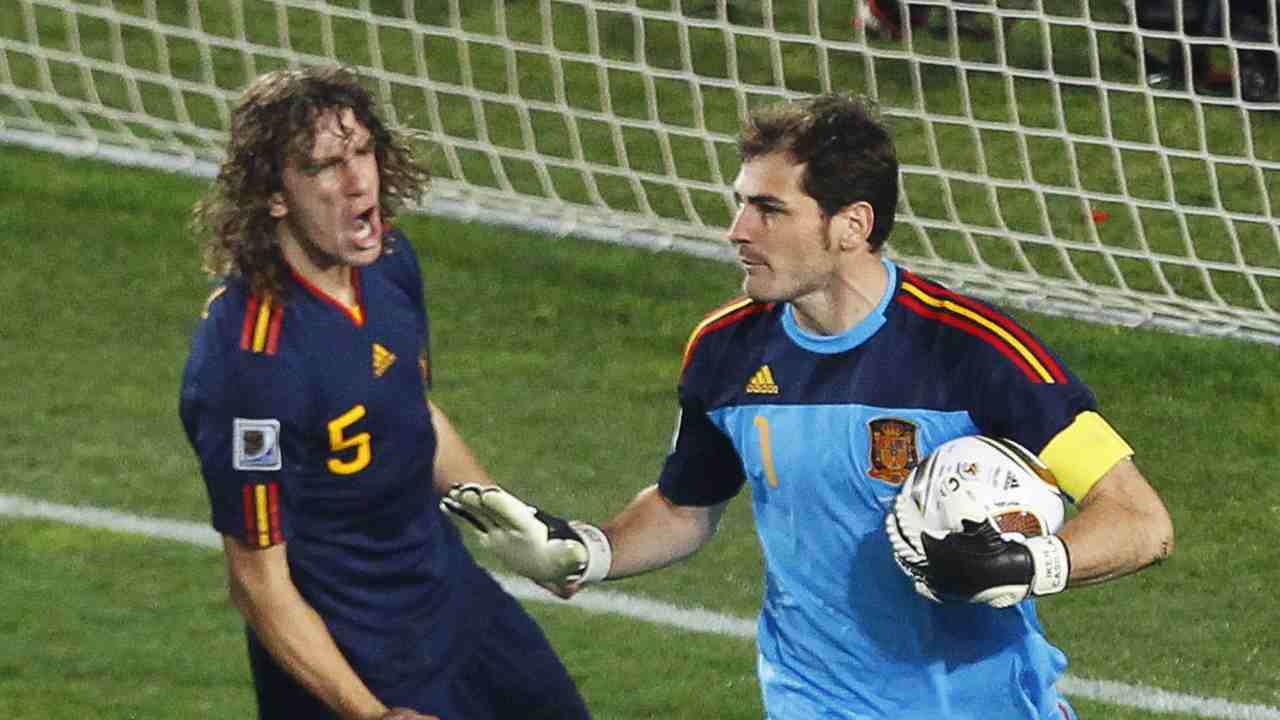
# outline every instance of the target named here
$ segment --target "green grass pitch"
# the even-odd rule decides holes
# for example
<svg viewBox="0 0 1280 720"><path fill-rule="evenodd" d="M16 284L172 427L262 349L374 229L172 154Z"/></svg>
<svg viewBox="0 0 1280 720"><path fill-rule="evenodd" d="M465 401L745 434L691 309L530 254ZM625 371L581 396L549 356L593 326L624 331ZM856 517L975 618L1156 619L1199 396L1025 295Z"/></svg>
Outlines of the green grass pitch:
<svg viewBox="0 0 1280 720"><path fill-rule="evenodd" d="M204 181L0 148L0 442L0 493L201 523L208 519L204 490L177 418L177 387L190 331L209 287L184 223ZM432 320L437 385L433 393L498 480L556 513L604 520L655 478L673 427L678 359L693 324L739 286L735 268L713 262L423 217L402 220L422 259ZM1280 422L1276 347L1130 330L1017 313L1092 385L1104 413L1137 448L1137 461L1171 506L1179 548L1166 565L1100 587L1075 590L1039 604L1047 633L1071 659L1069 675L1280 708L1280 644L1272 585L1280 573L1274 549L1280 519L1276 429ZM89 716L118 720L252 716L252 700L240 620L227 601L220 553L167 541L0 515L0 712L61 720ZM685 631L551 604L530 603L601 720L761 718L751 641ZM733 502L718 537L692 561L660 573L611 584L613 590L745 617L754 615L761 591L758 549L746 498ZM1089 191L1112 192L1123 182L1140 198L1207 204L1212 184L1199 163L1173 163L1176 198L1166 198L1160 160L1152 153L1128 153L1118 172L1101 149L1083 149L1079 169ZM1069 129L1088 134L1109 122L1121 140L1141 141L1153 131L1138 93L1114 93L1105 118L1092 89L1066 88L1064 99ZM925 64L929 110L952 112L967 89L981 121L1007 122L1010 100L993 74L971 72L965 89L946 66ZM983 158L965 128L939 126L944 167L966 171L985 161L995 178L1023 177L1007 132L983 131ZM1256 137L1243 137L1238 113L1204 107L1208 151L1230 153L1250 144L1261 159L1280 159L1280 135L1261 113L1251 114ZM1035 23L1022 23L1011 36L1009 63L1024 69L1078 70L1083 54L1065 37L1046 62ZM1183 247L1171 212L1143 216L1158 251L1222 260L1221 227L1197 225L1192 250ZM629 60L633 26L623 7L668 8L671 0L598 3L606 56ZM1280 204L1280 182L1257 183L1219 168L1224 208L1245 213ZM1199 146L1194 113L1188 103L1165 99L1156 104L1162 140L1179 149ZM909 62L883 59L876 66L881 100L889 109L913 107ZM1036 180L1060 184L1069 171L1060 140L1032 137L1028 151ZM471 63L480 89L507 93L504 53L472 42ZM648 112L637 74L615 71L610 78L615 113L635 119ZM1056 112L1047 89L1022 82L1016 101L1022 122L1052 128ZM1026 192L1001 192L1001 210L1013 231L1041 232L1041 212ZM1060 237L1080 239L1089 229L1074 198L1050 196L1048 219ZM71 48L65 18L46 5L24 3L46 47ZM539 2L504 0L511 37L533 43L540 34ZM1131 83L1136 67L1119 34L1102 40L1105 80ZM454 138L473 139L480 133L469 104L456 96L442 100L442 120ZM1154 720L1168 715L1075 697L1085 720ZM586 47L581 10L554 2L557 41L570 50ZM765 44L745 39L737 49L744 81L772 83ZM536 54L520 54L518 96L546 100L545 63ZM991 222L985 188L954 181L949 187L968 222ZM651 22L643 55L658 68L678 57L673 27ZM662 164L651 133L629 127L623 140L635 168L653 171ZM946 219L935 178L907 178L920 219ZM84 55L111 60L108 23L89 17L76 28ZM132 67L157 70L154 37L125 27L123 50ZM454 42L437 36L426 41L437 81L461 78ZM1270 268L1280 262L1273 236L1261 226L1243 228L1250 261ZM731 92L707 91L707 127L728 134L736 128ZM295 49L318 53L319 16L295 9L289 12ZM493 105L484 129L497 144L516 148L523 142L509 110ZM833 80L850 89L867 90L866 67L854 53L834 54ZM368 62L364 27L343 20L334 30L348 62ZM42 70L20 52L6 51L5 75L19 87L38 88ZM695 64L713 75L726 58L715 33L695 32ZM899 119L904 162L926 164L923 123ZM593 66L565 67L570 94L584 103L599 101ZM180 78L198 80L202 71L191 42L173 41L169 69ZM787 53L789 90L816 91L813 57ZM415 72L407 38L387 30L383 62L390 70ZM539 150L566 154L560 119L532 116ZM658 82L665 122L693 122L677 83ZM272 4L248 2L250 40L274 43ZM242 57L220 50L211 59L220 87L244 85ZM56 61L48 79L69 97L85 97L80 66ZM603 125L581 124L590 160L608 163L611 144ZM490 3L457 3L468 31L492 32ZM208 31L232 34L226 0L199 1ZM1135 228L1118 213L1100 231L1104 245L1131 247ZM848 4L823 2L823 37L848 32ZM709 179L700 148L677 148L683 178ZM100 97L117 108L129 105L125 84L98 72ZM805 32L799 4L774 3L779 29ZM711 225L728 219L722 197L701 193L695 205ZM1027 255L1038 272L1061 276L1055 251L1031 246ZM25 38L24 14L0 12L0 38ZM464 152L461 176L485 184L488 159ZM1001 238L979 238L990 264L1013 267ZM672 193L650 187L655 212L675 216L683 211ZM934 237L943 258L965 260L965 244L943 232ZM624 182L602 188L609 205L625 210L635 202ZM140 89L147 107L165 117L167 91L145 83ZM439 20L455 2L418 0L418 18ZM191 107L195 123L211 129L220 123L210 102ZM160 18L185 23L186 3L155 3ZM967 42L963 60L991 62L991 46ZM568 175L556 174L557 189L568 199L586 199ZM114 0L116 11L141 16L148 2ZM1196 275L1174 276L1180 290L1202 296ZM941 53L943 40L922 33L919 50ZM395 16L408 4L378 0L370 7ZM536 186L533 172L512 168L517 187ZM916 252L918 241L906 228L891 241ZM1226 286L1224 295L1247 306L1248 290ZM426 116L405 111L401 122L423 129ZM1152 280L1135 271L1132 287L1154 289ZM1085 257L1080 271L1092 279L1100 270ZM1069 0L1048 0L1044 7L1066 12ZM717 147L722 163L732 168L730 147Z"/></svg>
<svg viewBox="0 0 1280 720"><path fill-rule="evenodd" d="M0 218L9 238L0 272L0 373L1 493L198 522L207 516L202 484L176 418L176 391L189 333L208 288L184 223L203 181L53 157L5 146L0 154ZM737 290L737 271L715 262L408 216L402 221L423 261L433 322L438 382L435 394L497 478L553 511L601 520L654 479L669 437L674 411L674 384L682 345L701 314ZM1179 550L1166 565L1101 587L1074 591L1040 603L1048 634L1071 656L1071 675L1272 706L1280 704L1275 671L1280 664L1269 585L1279 566L1272 547L1280 511L1280 487L1273 481L1279 392L1274 347L1145 332L1022 315L1097 390L1104 412L1138 449L1138 461L1169 503L1179 532ZM48 523L0 518L7 578L0 586L0 710L51 717L157 718L244 715L251 705L240 620L225 600L223 568L217 551ZM759 718L751 641L686 632L557 605L531 604L601 718ZM746 500L737 500L713 543L690 562L667 571L611 584L614 590L750 617L761 593L759 556ZM1086 718L1158 718L1158 714L1081 700Z"/></svg>

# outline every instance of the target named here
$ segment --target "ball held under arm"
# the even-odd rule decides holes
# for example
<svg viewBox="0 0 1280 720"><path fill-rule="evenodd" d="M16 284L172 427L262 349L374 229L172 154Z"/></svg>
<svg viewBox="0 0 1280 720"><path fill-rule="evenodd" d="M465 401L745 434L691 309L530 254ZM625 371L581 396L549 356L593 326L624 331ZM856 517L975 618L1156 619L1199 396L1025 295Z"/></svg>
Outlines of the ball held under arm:
<svg viewBox="0 0 1280 720"><path fill-rule="evenodd" d="M1044 535L1028 538L1015 534L1003 534L989 521L978 523L964 521L964 529L938 538L927 532L921 535L927 561L924 571L927 585L939 594L967 599L972 602L983 602L998 608L1008 607L1030 596L1040 596L1061 592L1066 586L1070 571L1070 558L1065 544L1057 535Z"/></svg>

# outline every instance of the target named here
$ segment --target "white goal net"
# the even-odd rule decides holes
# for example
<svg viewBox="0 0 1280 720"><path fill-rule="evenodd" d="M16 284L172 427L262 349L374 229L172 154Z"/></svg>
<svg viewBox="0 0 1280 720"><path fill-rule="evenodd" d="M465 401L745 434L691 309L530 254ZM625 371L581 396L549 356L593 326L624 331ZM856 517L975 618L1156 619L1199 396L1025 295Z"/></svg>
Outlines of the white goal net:
<svg viewBox="0 0 1280 720"><path fill-rule="evenodd" d="M908 267L997 302L1089 319L1280 343L1280 107L1275 96L1277 36L1274 2L1238 0L1202 3L997 0L913 2L899 15L886 0L873 7L846 0L4 0L0 17L0 141L209 174L220 159L231 107L249 79L270 68L336 61L356 68L383 97L391 121L422 136L436 181L426 210L490 222L716 257L729 255L721 239L733 213L734 135L744 111L761 103L832 90L850 90L875 98L896 132L903 166L899 223L889 244L891 254Z"/></svg>

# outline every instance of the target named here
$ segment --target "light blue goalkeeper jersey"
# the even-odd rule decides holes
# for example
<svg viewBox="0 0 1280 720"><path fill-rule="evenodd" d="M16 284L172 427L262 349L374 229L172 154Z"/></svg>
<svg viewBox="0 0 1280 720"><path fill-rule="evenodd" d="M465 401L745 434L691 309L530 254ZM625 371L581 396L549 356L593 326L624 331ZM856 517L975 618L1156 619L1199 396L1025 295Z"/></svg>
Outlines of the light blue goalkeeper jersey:
<svg viewBox="0 0 1280 720"><path fill-rule="evenodd" d="M891 283L879 306L864 322L838 337L812 337L795 324L790 306L737 301L714 312L694 332L686 350L680 387L681 423L658 485L666 498L681 505L711 505L731 498L749 481L757 530L765 559L766 589L758 624L758 673L766 709L771 719L1002 720L1071 718L1071 710L1053 685L1066 666L1066 657L1045 638L1031 601L1000 611L981 604L933 604L918 595L894 563L882 522L909 469L938 445L959 436L978 433L1008 437L1038 452L1080 412L1094 408L1094 397L1035 337L993 309L886 263Z"/></svg>

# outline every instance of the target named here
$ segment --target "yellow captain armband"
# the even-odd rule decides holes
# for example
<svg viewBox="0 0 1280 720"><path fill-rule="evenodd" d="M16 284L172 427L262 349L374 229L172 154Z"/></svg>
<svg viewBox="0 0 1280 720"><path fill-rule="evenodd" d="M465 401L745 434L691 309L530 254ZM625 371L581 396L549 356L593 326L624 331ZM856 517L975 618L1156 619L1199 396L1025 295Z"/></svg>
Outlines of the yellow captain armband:
<svg viewBox="0 0 1280 720"><path fill-rule="evenodd" d="M1087 411L1079 414L1071 424L1051 439L1039 456L1055 475L1060 488L1078 502L1116 463L1133 455L1133 450L1123 438L1097 412Z"/></svg>

